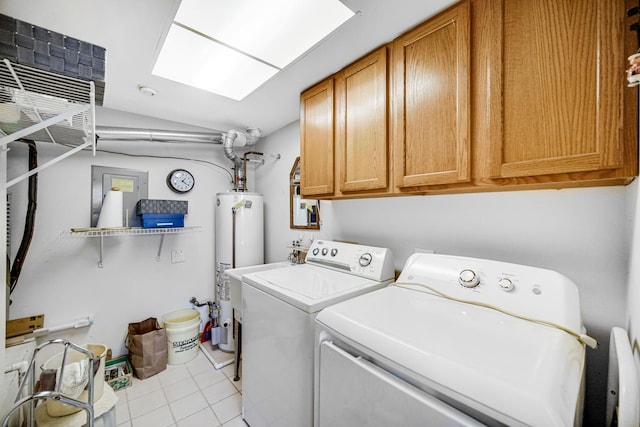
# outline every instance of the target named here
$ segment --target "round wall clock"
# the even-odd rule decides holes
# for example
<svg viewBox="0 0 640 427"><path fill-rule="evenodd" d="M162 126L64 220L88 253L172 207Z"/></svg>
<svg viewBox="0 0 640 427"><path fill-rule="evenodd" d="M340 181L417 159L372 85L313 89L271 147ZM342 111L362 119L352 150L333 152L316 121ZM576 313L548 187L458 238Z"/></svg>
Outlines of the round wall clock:
<svg viewBox="0 0 640 427"><path fill-rule="evenodd" d="M177 193L186 193L192 190L194 186L195 182L194 178L192 174L186 170L182 169L175 169L168 174L166 181L169 188L173 191Z"/></svg>

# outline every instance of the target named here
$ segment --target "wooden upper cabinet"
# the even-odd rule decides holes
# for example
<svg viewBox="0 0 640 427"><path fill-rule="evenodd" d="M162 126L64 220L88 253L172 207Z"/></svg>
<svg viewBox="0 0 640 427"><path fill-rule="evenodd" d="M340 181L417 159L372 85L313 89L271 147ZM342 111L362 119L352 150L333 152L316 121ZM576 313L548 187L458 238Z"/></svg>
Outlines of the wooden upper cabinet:
<svg viewBox="0 0 640 427"><path fill-rule="evenodd" d="M620 168L623 164L623 95L626 88L623 69L626 59L624 51L625 9L623 1L584 0L489 0L477 2L486 19L483 23L486 39L478 44L480 58L487 58L489 68L477 70L486 73L488 85L487 103L480 108L488 110L490 150L489 175L495 178L524 177ZM485 111L477 111L480 117Z"/></svg>
<svg viewBox="0 0 640 427"><path fill-rule="evenodd" d="M628 184L638 173L638 89L626 87L627 57L638 50L636 34L628 30L630 22L625 11L637 4L637 0L463 0L301 94L301 193L312 198L343 198L391 194L444 193Z"/></svg>
<svg viewBox="0 0 640 427"><path fill-rule="evenodd" d="M336 124L336 161L339 189L342 193L375 190L388 190L388 176L387 91L387 48L383 47L365 57L344 69L335 76Z"/></svg>
<svg viewBox="0 0 640 427"><path fill-rule="evenodd" d="M392 43L391 60L391 116L392 144L394 148L394 186L400 191L422 186L465 182L470 180L470 141L469 137L470 99L469 65L470 61L470 10L469 1L464 1L449 9L418 27L401 36Z"/></svg>
<svg viewBox="0 0 640 427"><path fill-rule="evenodd" d="M301 111L300 118L301 140L301 192L303 196L315 196L332 195L334 191L334 82L332 77L301 93Z"/></svg>

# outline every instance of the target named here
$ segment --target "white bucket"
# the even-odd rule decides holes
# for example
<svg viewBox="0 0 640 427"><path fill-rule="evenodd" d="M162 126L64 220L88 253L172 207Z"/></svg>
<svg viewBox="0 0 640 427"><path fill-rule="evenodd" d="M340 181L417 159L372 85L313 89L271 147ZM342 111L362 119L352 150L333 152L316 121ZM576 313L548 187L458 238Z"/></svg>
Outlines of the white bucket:
<svg viewBox="0 0 640 427"><path fill-rule="evenodd" d="M168 345L168 364L182 364L188 362L197 356L200 340L199 333L199 329L201 321L200 312L194 309L184 309L165 314L162 318L167 337Z"/></svg>
<svg viewBox="0 0 640 427"><path fill-rule="evenodd" d="M94 358L94 363L99 363L99 368L94 378L94 404L102 397L105 380L105 361L107 350L107 346L102 344L88 344L83 347L93 352ZM46 406L47 414L52 417L62 417L79 411L83 408L73 406L51 399L46 399ZM65 368L71 364L89 358L84 354L70 348L68 348ZM49 359L43 364L41 369L59 369L61 366L63 353L59 353ZM76 399L86 402L88 401L88 391L84 389Z"/></svg>

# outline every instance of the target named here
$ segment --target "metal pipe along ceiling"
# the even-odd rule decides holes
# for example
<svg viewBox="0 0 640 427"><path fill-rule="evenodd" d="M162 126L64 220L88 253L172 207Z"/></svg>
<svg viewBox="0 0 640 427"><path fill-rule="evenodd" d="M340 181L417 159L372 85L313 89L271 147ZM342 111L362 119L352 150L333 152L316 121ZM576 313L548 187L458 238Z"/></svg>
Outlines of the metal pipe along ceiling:
<svg viewBox="0 0 640 427"><path fill-rule="evenodd" d="M234 181L234 191L246 191L246 177L245 162L234 152L233 147L238 146L253 146L261 136L260 130L256 128L249 128L243 133L232 129L226 132L219 131L203 132L177 131L117 127L110 127L96 126L96 133L99 139L110 140L165 142L177 142L222 144L225 156L234 163L235 176Z"/></svg>
<svg viewBox="0 0 640 427"><path fill-rule="evenodd" d="M114 127L96 126L96 133L99 139L108 140L142 141L159 142L172 142L207 143L222 144L225 133L221 131L202 132L180 131L174 131L150 129L144 129L120 127Z"/></svg>

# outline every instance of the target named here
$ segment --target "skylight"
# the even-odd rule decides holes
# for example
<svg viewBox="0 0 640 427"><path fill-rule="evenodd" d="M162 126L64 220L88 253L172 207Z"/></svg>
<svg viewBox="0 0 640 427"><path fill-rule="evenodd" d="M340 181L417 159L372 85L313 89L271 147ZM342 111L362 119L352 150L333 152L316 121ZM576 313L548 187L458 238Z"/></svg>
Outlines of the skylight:
<svg viewBox="0 0 640 427"><path fill-rule="evenodd" d="M218 94L236 100L241 100L311 48L355 14L339 0L182 0L154 67L152 74Z"/></svg>

